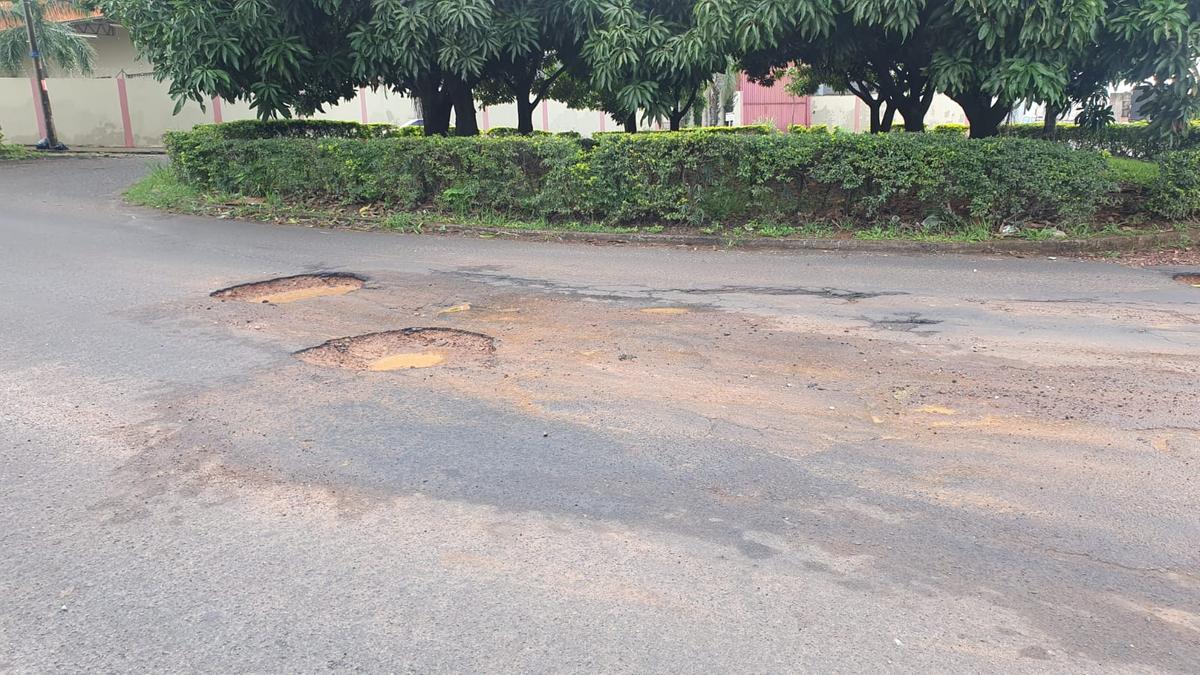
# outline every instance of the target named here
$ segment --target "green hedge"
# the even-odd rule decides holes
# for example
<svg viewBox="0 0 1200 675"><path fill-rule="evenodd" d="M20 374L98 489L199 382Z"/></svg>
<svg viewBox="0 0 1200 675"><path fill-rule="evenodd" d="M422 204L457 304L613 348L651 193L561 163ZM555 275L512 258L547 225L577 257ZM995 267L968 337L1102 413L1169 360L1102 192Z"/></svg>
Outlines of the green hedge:
<svg viewBox="0 0 1200 675"><path fill-rule="evenodd" d="M1165 218L1176 219L1188 218L1200 214L1200 149L1167 152L1159 158L1159 174L1156 181L1151 188L1148 206L1152 212Z"/></svg>
<svg viewBox="0 0 1200 675"><path fill-rule="evenodd" d="M788 126L788 133L803 134L824 134L839 133L838 127L826 125L811 125L793 124Z"/></svg>
<svg viewBox="0 0 1200 675"><path fill-rule="evenodd" d="M1105 151L1116 156L1138 159L1150 160L1167 151L1189 149L1200 146L1200 126L1195 122L1191 123L1183 137L1169 142L1151 131L1145 121L1125 124L1114 124L1096 131L1068 123L1057 124L1054 140L1078 149ZM1002 127L1001 132L1003 136L1038 139L1044 138L1043 124L1018 124Z"/></svg>
<svg viewBox="0 0 1200 675"><path fill-rule="evenodd" d="M921 135L679 133L606 135L598 144L565 137L373 138L288 138L232 139L208 126L191 132L167 134L166 144L179 175L193 184L234 193L347 203L379 202L402 208L438 208L460 212L491 212L517 217L581 218L624 223L734 224L760 218L790 223L849 219L861 224L885 221L920 222L933 213L949 222L1062 222L1088 219L1114 189L1101 153L1075 151L1061 144L1006 138L972 141L952 135Z"/></svg>
<svg viewBox="0 0 1200 675"><path fill-rule="evenodd" d="M954 123L946 123L933 126L929 129L930 133L964 136L969 135L970 125Z"/></svg>

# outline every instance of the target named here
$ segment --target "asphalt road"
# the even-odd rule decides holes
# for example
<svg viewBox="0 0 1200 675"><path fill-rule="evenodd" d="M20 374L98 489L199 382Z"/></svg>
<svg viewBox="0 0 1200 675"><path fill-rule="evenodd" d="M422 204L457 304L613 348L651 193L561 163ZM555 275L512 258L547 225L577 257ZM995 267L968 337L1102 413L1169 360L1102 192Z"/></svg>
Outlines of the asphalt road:
<svg viewBox="0 0 1200 675"><path fill-rule="evenodd" d="M0 672L195 671L823 671L1196 671L1200 657L1200 289L1172 282L1170 271L1061 259L748 252L582 245L338 231L167 215L122 205L117 193L146 170L145 158L0 163ZM421 325L463 329L495 337L496 353L484 361L451 352L440 367L392 372L346 370L300 361L292 353L334 338ZM217 301L208 292L239 283L323 270L352 272L369 280L361 291L282 304Z"/></svg>

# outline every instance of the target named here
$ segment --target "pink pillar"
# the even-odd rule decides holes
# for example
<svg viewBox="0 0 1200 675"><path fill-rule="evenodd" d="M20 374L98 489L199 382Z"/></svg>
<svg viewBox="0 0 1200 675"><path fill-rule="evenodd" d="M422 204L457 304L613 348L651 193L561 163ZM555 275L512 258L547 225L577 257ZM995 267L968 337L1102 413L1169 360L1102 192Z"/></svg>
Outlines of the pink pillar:
<svg viewBox="0 0 1200 675"><path fill-rule="evenodd" d="M488 108L486 106L482 108L482 125L484 130L490 129L490 121Z"/></svg>
<svg viewBox="0 0 1200 675"><path fill-rule="evenodd" d="M212 97L213 114L214 122L218 124L223 123L222 104L222 99L218 96Z"/></svg>
<svg viewBox="0 0 1200 675"><path fill-rule="evenodd" d="M543 101L542 104L541 117L542 115L542 131L549 131L548 105L548 101Z"/></svg>
<svg viewBox="0 0 1200 675"><path fill-rule="evenodd" d="M125 77L123 71L116 78L118 96L124 137L124 143L125 147L130 148L134 147L134 140L129 106L127 92Z"/></svg>
<svg viewBox="0 0 1200 675"><path fill-rule="evenodd" d="M855 133L861 132L861 114L862 104L861 100L856 96L854 100L854 129Z"/></svg>
<svg viewBox="0 0 1200 675"><path fill-rule="evenodd" d="M45 115L42 104L41 93L39 89L39 84L36 78L31 78L30 80L35 112L35 117L39 135L39 139L46 138L47 134L47 126L45 120ZM46 86L44 80L41 84L42 88Z"/></svg>
<svg viewBox="0 0 1200 675"><path fill-rule="evenodd" d="M599 112L599 130L602 132L606 131L606 121L607 115L603 112Z"/></svg>
<svg viewBox="0 0 1200 675"><path fill-rule="evenodd" d="M366 87L360 87L358 91L358 96L360 107L360 113L361 121L364 125L368 123L368 115L366 97Z"/></svg>

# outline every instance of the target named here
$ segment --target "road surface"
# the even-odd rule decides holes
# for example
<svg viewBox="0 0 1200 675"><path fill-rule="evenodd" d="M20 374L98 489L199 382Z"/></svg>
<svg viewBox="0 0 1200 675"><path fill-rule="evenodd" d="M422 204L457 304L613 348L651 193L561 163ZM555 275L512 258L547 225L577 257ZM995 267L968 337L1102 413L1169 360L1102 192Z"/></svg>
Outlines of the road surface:
<svg viewBox="0 0 1200 675"><path fill-rule="evenodd" d="M339 231L169 215L122 205L118 192L146 171L147 159L61 159L0 166L0 672L195 671L661 671L681 672L910 671L1195 672L1200 656L1200 289L1173 282L1169 271L1063 259L749 252L583 245ZM448 327L494 338L494 354L446 352L435 367L379 372L308 362L293 354L331 339L412 327ZM351 272L368 280L357 292L281 303L220 301L208 293L236 284L312 272Z"/></svg>

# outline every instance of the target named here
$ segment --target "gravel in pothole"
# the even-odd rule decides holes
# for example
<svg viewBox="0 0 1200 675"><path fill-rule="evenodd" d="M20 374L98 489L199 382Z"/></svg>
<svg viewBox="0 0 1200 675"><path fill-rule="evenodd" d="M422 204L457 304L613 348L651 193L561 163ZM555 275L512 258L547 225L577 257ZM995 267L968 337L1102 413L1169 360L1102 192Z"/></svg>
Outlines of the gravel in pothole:
<svg viewBox="0 0 1200 675"><path fill-rule="evenodd" d="M365 281L356 275L341 273L327 273L323 274L308 274L284 277L263 281L238 285L214 291L210 296L217 299L261 303L281 304L318 297L348 294L363 287Z"/></svg>
<svg viewBox="0 0 1200 675"><path fill-rule="evenodd" d="M334 339L317 346L295 353L301 360L317 365L355 370L384 371L424 368L442 365L465 365L486 363L495 352L494 338L483 334L449 328L431 327L417 327Z"/></svg>

